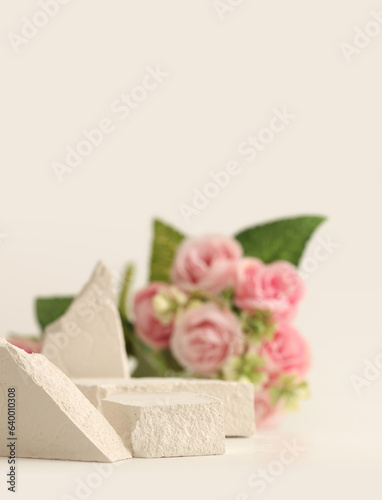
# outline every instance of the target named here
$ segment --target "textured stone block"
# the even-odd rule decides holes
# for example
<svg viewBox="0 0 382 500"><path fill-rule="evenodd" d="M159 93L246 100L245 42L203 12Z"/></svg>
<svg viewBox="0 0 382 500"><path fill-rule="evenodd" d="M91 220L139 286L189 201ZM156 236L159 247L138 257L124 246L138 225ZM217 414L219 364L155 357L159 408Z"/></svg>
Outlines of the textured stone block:
<svg viewBox="0 0 382 500"><path fill-rule="evenodd" d="M8 445L15 437L16 457L104 462L111 462L130 458L131 454L125 447L121 439L109 423L80 392L67 376L40 354L28 354L7 342L4 338L0 338L0 456L10 456ZM8 429L8 388L15 388L15 408L12 420L16 430ZM10 430L14 435L10 437Z"/></svg>
<svg viewBox="0 0 382 500"><path fill-rule="evenodd" d="M212 455L225 454L225 445L223 407L221 400L212 397L187 393L120 393L112 396L102 401L103 413L122 438L126 446L131 450L134 457L148 458L186 456Z"/></svg>
<svg viewBox="0 0 382 500"><path fill-rule="evenodd" d="M69 307L64 315L45 329L45 335L42 352L48 359L70 377L129 377L127 358L121 321L116 303L116 299L111 272L100 262L96 267L89 281Z"/></svg>
<svg viewBox="0 0 382 500"><path fill-rule="evenodd" d="M129 380L91 379L74 380L77 386L96 408L101 409L101 400L111 395L123 392L185 392L213 396L222 400L224 409L225 435L229 436L246 437L251 436L255 431L254 398L254 388L252 384L239 382L231 382L214 380L167 378L133 378Z"/></svg>

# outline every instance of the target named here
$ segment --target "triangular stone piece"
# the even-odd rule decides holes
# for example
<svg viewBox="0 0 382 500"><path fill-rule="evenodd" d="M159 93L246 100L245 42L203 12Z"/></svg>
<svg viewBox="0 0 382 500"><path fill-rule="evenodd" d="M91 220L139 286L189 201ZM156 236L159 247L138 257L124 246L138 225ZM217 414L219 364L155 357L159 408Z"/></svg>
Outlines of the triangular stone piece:
<svg viewBox="0 0 382 500"><path fill-rule="evenodd" d="M121 321L116 303L116 298L111 271L102 263L98 263L89 281L69 307L64 315L45 329L45 335L42 352L47 358L71 378L94 377L109 377L114 378L121 377L125 378L129 377L128 364Z"/></svg>
<svg viewBox="0 0 382 500"><path fill-rule="evenodd" d="M10 446L14 446L16 457L104 462L112 462L132 457L130 453L124 446L120 438L108 422L91 404L74 385L67 376L40 354L29 354L10 344L0 335L0 456L9 456Z"/></svg>

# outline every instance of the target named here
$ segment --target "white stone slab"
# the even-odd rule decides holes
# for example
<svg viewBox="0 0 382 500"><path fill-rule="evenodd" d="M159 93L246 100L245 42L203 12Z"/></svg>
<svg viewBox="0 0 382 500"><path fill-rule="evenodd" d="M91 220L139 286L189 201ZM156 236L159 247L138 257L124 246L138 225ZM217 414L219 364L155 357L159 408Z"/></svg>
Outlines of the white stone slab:
<svg viewBox="0 0 382 500"><path fill-rule="evenodd" d="M217 380L166 378L133 378L129 380L121 380L104 379L96 380L82 379L74 380L75 384L97 409L101 409L101 400L111 395L122 392L186 392L216 397L222 400L224 408L225 436L247 437L252 435L255 431L254 386L248 383L223 381Z"/></svg>
<svg viewBox="0 0 382 500"><path fill-rule="evenodd" d="M89 281L82 290L63 316L46 328L42 352L51 361L70 377L129 377L128 365L122 326L116 302L116 298L111 273L104 264L98 263Z"/></svg>
<svg viewBox="0 0 382 500"><path fill-rule="evenodd" d="M111 462L130 458L131 454L125 447L122 441L110 424L90 403L63 372L51 363L42 354L29 354L7 342L4 338L0 338L0 456L9 456L10 449L6 446L16 437L16 457L104 462ZM11 412L15 419L15 431L8 428L8 388L15 388L15 415ZM9 434L10 430L15 433L12 438Z"/></svg>
<svg viewBox="0 0 382 500"><path fill-rule="evenodd" d="M225 443L223 409L222 401L214 397L185 393L177 393L122 393L113 395L102 401L103 413L121 437L127 447L132 450L133 457L148 458L186 456L219 455L225 453Z"/></svg>

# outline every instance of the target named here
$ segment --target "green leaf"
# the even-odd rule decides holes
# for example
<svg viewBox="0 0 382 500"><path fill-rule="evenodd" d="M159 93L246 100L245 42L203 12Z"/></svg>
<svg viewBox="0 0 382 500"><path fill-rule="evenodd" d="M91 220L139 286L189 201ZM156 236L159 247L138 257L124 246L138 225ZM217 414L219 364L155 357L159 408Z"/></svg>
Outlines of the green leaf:
<svg viewBox="0 0 382 500"><path fill-rule="evenodd" d="M136 336L133 340L133 356L138 360L138 365L132 376L135 377L166 377L167 366L162 354L160 351L156 351L145 345Z"/></svg>
<svg viewBox="0 0 382 500"><path fill-rule="evenodd" d="M121 319L124 335L126 351L129 355L134 355L134 349L133 344L135 333L133 324L125 317L121 315Z"/></svg>
<svg viewBox="0 0 382 500"><path fill-rule="evenodd" d="M50 298L37 298L35 302L35 307L37 319L43 331L45 327L56 320L64 314L75 297L52 297Z"/></svg>
<svg viewBox="0 0 382 500"><path fill-rule="evenodd" d="M135 271L134 266L130 264L126 268L122 284L119 302L119 309L122 317L128 318L127 306L128 297L130 289L134 276Z"/></svg>
<svg viewBox="0 0 382 500"><path fill-rule="evenodd" d="M246 256L256 257L268 263L278 260L285 260L290 262L296 266L298 265L306 245L313 233L320 224L327 219L322 216L302 216L298 217L279 220L257 226L247 229L237 234L236 238L242 245Z"/></svg>
<svg viewBox="0 0 382 500"><path fill-rule="evenodd" d="M149 377L163 377L162 371L158 369L151 363L147 357L134 353L134 355L138 361L138 365L136 369L132 375L132 377L136 378Z"/></svg>
<svg viewBox="0 0 382 500"><path fill-rule="evenodd" d="M185 236L173 228L158 220L154 220L154 234L151 257L150 281L158 281L170 283L170 272L176 251L180 243L184 238Z"/></svg>

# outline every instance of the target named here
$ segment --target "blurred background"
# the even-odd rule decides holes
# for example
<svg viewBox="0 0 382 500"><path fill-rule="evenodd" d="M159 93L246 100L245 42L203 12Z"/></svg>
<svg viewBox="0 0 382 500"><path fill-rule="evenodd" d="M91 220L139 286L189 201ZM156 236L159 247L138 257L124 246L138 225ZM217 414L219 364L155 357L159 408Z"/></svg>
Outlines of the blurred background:
<svg viewBox="0 0 382 500"><path fill-rule="evenodd" d="M310 378L313 395L300 412L282 423L286 430L307 430L336 450L344 449L345 460L375 463L382 441L380 432L382 372L356 395L350 377L363 375L366 360L373 360L382 350L381 328L376 320L382 303L381 238L382 178L381 150L382 76L380 69L382 34L372 38L348 58L344 54L344 43L353 44L357 25L362 30L381 6L359 0L267 2L219 2L196 0L192 2L143 0L139 2L74 0L58 6L58 11L34 35L27 23L41 9L36 1L22 0L0 5L2 75L0 175L0 332L37 333L33 304L35 296L75 294L82 286L99 258L119 273L130 260L137 264L136 288L146 283L153 217L158 217L189 234L218 233L232 234L254 224L288 216L308 214L327 215L329 219L316 233L305 253L308 292L296 323L311 344L314 362ZM182 214L182 205L192 206L196 190L204 191L212 173L224 169L229 161L237 161L241 171L201 210L187 219ZM240 145L269 125L275 108L288 111L294 118L251 161L238 151ZM75 168L68 169L60 181L51 165L65 162L67 147L76 148L86 132L99 127L106 118L110 131ZM143 93L135 88L143 83L148 68L159 68L163 74L155 89ZM325 260L314 263L315 249L324 243L330 246ZM323 446L317 456L324 457L328 450ZM125 103L134 96L129 113Z"/></svg>

